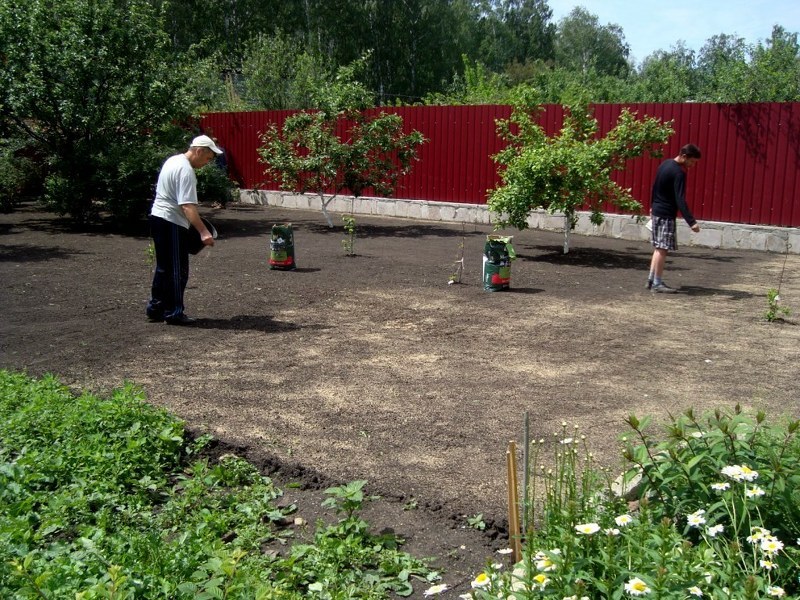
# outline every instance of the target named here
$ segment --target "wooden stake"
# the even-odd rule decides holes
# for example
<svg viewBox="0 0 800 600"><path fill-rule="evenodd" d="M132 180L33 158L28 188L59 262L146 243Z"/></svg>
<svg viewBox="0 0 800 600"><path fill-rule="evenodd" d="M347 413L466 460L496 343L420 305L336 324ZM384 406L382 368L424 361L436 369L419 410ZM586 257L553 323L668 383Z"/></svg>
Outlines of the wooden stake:
<svg viewBox="0 0 800 600"><path fill-rule="evenodd" d="M519 518L519 511L517 489L516 442L510 441L506 455L507 459L508 481L509 523L509 540L512 551L513 562L515 563L521 560L521 536Z"/></svg>

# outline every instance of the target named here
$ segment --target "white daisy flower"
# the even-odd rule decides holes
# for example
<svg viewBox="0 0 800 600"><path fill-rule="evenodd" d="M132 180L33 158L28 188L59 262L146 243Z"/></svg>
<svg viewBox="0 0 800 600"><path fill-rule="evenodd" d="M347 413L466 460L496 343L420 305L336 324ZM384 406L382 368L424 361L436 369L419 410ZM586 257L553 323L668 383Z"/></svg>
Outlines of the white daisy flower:
<svg viewBox="0 0 800 600"><path fill-rule="evenodd" d="M644 581L637 577L634 577L627 582L624 587L626 592L633 596L640 596L645 595L650 593L650 588Z"/></svg>
<svg viewBox="0 0 800 600"><path fill-rule="evenodd" d="M694 513L690 514L687 518L688 525L691 527L698 527L706 522L706 519L702 516L705 512L702 508Z"/></svg>
<svg viewBox="0 0 800 600"><path fill-rule="evenodd" d="M718 524L707 528L706 532L709 537L715 537L724 530L724 526L722 524Z"/></svg>
<svg viewBox="0 0 800 600"><path fill-rule="evenodd" d="M595 533L600 530L600 526L596 523L588 523L584 524L580 524L575 526L577 533L584 535L591 535Z"/></svg>
<svg viewBox="0 0 800 600"><path fill-rule="evenodd" d="M485 573L481 573L472 581L471 586L474 590L475 589L486 587L490 585L491 581L490 577Z"/></svg>
<svg viewBox="0 0 800 600"><path fill-rule="evenodd" d="M447 584L439 584L432 586L423 592L423 596L426 597L438 595L448 590Z"/></svg>
<svg viewBox="0 0 800 600"><path fill-rule="evenodd" d="M785 592L782 587L776 586L769 586L767 589L767 595L773 597L781 597L785 596Z"/></svg>
<svg viewBox="0 0 800 600"><path fill-rule="evenodd" d="M701 597L703 596L703 592L700 588L696 586L693 586L688 588L688 592L689 594L697 597Z"/></svg>
<svg viewBox="0 0 800 600"><path fill-rule="evenodd" d="M615 517L615 522L618 526L623 527L631 523L633 519L630 515L626 514Z"/></svg>
<svg viewBox="0 0 800 600"><path fill-rule="evenodd" d="M774 555L784 548L784 544L777 538L773 537L767 537L762 539L760 545L762 551L767 554Z"/></svg>

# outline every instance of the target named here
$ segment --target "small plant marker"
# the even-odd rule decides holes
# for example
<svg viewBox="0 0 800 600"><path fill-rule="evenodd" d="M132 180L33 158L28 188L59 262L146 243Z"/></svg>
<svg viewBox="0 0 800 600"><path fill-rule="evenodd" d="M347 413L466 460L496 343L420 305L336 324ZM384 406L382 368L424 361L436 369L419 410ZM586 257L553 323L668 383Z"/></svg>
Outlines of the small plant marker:
<svg viewBox="0 0 800 600"><path fill-rule="evenodd" d="M510 545L513 550L512 558L513 563L517 563L522 558L521 543L521 533L520 529L517 487L516 443L512 440L509 443L506 455L507 460L508 480L509 523L509 537Z"/></svg>

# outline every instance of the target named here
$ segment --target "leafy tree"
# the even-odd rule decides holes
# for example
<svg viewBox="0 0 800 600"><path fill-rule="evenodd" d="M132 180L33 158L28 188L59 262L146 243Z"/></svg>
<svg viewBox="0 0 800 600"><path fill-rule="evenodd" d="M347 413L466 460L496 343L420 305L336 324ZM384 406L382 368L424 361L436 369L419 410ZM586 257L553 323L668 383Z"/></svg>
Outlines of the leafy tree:
<svg viewBox="0 0 800 600"><path fill-rule="evenodd" d="M314 90L323 84L330 76L328 69L323 65L321 57L302 50L299 44L281 31L277 31L274 35L259 35L248 44L242 68L242 73L245 83L245 93L249 106L258 109L299 109L312 107Z"/></svg>
<svg viewBox="0 0 800 600"><path fill-rule="evenodd" d="M317 102L320 110L300 112L287 118L281 131L274 125L263 134L259 154L267 172L279 180L282 189L313 192L319 195L322 211L330 227L334 224L326 207L340 193L346 190L357 198L370 188L377 194L387 196L394 192L399 178L409 172L417 154L417 149L425 140L419 132L404 133L402 116L381 112L375 116L366 111L370 94L355 80L352 68L341 69L336 81L321 92ZM325 199L325 192L333 194Z"/></svg>
<svg viewBox="0 0 800 600"><path fill-rule="evenodd" d="M4 64L0 74L0 100L4 117L14 135L30 141L46 159L45 205L61 214L69 214L77 221L86 222L104 208L120 219L141 213L149 198L154 177L163 155L157 134L172 121L186 117L179 79L181 71L168 61L165 52L168 41L151 6L145 0L4 0L0 6L0 53Z"/></svg>
<svg viewBox="0 0 800 600"><path fill-rule="evenodd" d="M783 27L775 25L769 40L764 44L760 43L753 49L748 80L745 89L746 97L739 101L756 102L773 102L796 101L800 98L800 47L797 33L789 33Z"/></svg>
<svg viewBox="0 0 800 600"><path fill-rule="evenodd" d="M512 92L508 78L502 74L494 73L480 62L472 63L465 54L462 58L464 65L464 71L463 76L459 74L454 75L453 80L448 89L443 93L430 93L424 99L424 103L430 105L465 105L488 104L501 104L509 102Z"/></svg>
<svg viewBox="0 0 800 600"><path fill-rule="evenodd" d="M638 80L638 90L640 101L669 103L683 102L695 99L698 90L697 73L695 66L694 52L686 47L681 41L669 51L659 50L650 55L643 61Z"/></svg>
<svg viewBox="0 0 800 600"><path fill-rule="evenodd" d="M630 51L621 28L616 24L600 25L598 17L581 7L577 7L558 23L555 47L555 55L556 65L584 73L593 68L600 74L613 75L624 75L629 71L628 58Z"/></svg>
<svg viewBox="0 0 800 600"><path fill-rule="evenodd" d="M697 63L697 70L699 90L697 100L711 102L730 102L734 98L740 95L747 77L747 73L749 68L747 63L748 49L743 38L725 34L719 34L708 39L700 51Z"/></svg>
<svg viewBox="0 0 800 600"><path fill-rule="evenodd" d="M557 135L549 136L536 120L542 108L523 95L516 103L510 118L498 121L498 133L510 144L493 158L501 167L501 185L489 193L488 207L498 218L497 227L512 226L522 230L528 227L528 218L532 210L540 208L552 213L563 213L566 218L564 253L568 252L568 234L577 221L576 211L585 205L591 210L591 222L598 224L603 222L602 207L604 203L610 203L625 211L640 211L641 205L630 195L630 190L622 188L610 179L613 171L624 168L626 160L644 155L659 156L658 146L665 144L673 132L670 124L648 117L641 119L627 109L623 110L615 126L603 137L598 136L598 124L586 104L576 103L567 108L562 128Z"/></svg>

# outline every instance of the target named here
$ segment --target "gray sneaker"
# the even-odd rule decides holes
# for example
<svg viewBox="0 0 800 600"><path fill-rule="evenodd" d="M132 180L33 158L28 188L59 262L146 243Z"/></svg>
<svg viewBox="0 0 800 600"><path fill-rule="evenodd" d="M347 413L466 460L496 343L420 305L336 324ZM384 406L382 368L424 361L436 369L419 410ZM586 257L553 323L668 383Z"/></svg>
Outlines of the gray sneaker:
<svg viewBox="0 0 800 600"><path fill-rule="evenodd" d="M676 293L677 291L676 289L668 286L663 282L657 285L653 285L651 289L655 293Z"/></svg>

